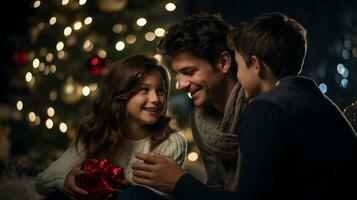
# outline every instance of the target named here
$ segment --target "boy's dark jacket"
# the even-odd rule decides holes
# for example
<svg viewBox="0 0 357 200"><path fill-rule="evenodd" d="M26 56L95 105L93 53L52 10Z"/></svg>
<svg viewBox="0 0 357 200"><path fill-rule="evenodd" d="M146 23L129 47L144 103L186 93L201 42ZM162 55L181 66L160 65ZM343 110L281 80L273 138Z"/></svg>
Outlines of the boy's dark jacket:
<svg viewBox="0 0 357 200"><path fill-rule="evenodd" d="M357 138L356 133L335 104L321 92L314 81L306 77L288 76L281 79L277 85L270 91L262 94L250 102L243 113L242 120L238 129L241 155L241 163L239 183L236 192L220 191L214 191L187 174L181 177L175 186L174 195L180 199L192 200L203 199L251 199L357 199Z"/></svg>

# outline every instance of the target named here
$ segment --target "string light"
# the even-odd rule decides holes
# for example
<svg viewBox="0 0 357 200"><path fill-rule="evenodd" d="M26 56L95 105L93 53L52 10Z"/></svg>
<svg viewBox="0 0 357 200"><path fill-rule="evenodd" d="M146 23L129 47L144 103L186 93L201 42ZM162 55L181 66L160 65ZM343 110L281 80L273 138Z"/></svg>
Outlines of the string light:
<svg viewBox="0 0 357 200"><path fill-rule="evenodd" d="M64 34L65 36L69 36L72 32L72 28L68 26L68 28L67 26L64 30Z"/></svg>
<svg viewBox="0 0 357 200"><path fill-rule="evenodd" d="M145 35L145 39L148 41L153 41L155 38L156 37L154 33L152 32L147 32Z"/></svg>
<svg viewBox="0 0 357 200"><path fill-rule="evenodd" d="M19 100L19 102L18 100L16 104L17 110L21 111L23 108L23 104L21 100Z"/></svg>
<svg viewBox="0 0 357 200"><path fill-rule="evenodd" d="M57 55L60 60L62 60L66 58L66 53L64 51L60 51L60 53L59 51Z"/></svg>
<svg viewBox="0 0 357 200"><path fill-rule="evenodd" d="M55 66L54 64L50 66L50 71L51 73L55 73L56 71L56 64Z"/></svg>
<svg viewBox="0 0 357 200"><path fill-rule="evenodd" d="M165 9L170 12L175 10L176 9L176 5L173 3L168 3L165 5Z"/></svg>
<svg viewBox="0 0 357 200"><path fill-rule="evenodd" d="M25 76L25 80L28 82L30 82L33 78L33 76L31 72L27 72Z"/></svg>
<svg viewBox="0 0 357 200"><path fill-rule="evenodd" d="M68 128L66 124L67 123L61 122L59 125L59 130L63 133L65 133L66 132Z"/></svg>
<svg viewBox="0 0 357 200"><path fill-rule="evenodd" d="M88 38L84 43L83 45L83 49L88 52L92 50L94 45L93 44Z"/></svg>
<svg viewBox="0 0 357 200"><path fill-rule="evenodd" d="M139 18L136 22L138 26L142 26L141 27L145 25L146 25L147 21L145 18Z"/></svg>
<svg viewBox="0 0 357 200"><path fill-rule="evenodd" d="M55 113L55 111L53 107L48 107L47 111L47 115L50 117L53 117Z"/></svg>
<svg viewBox="0 0 357 200"><path fill-rule="evenodd" d="M74 28L74 30L78 30L81 29L82 25L82 23L78 21L76 22L75 22L73 26Z"/></svg>
<svg viewBox="0 0 357 200"><path fill-rule="evenodd" d="M136 42L136 36L131 34L132 35L127 35L126 40L126 41L128 44L132 44Z"/></svg>
<svg viewBox="0 0 357 200"><path fill-rule="evenodd" d="M46 60L47 62L51 62L52 61L54 57L52 53L48 53L46 56Z"/></svg>
<svg viewBox="0 0 357 200"><path fill-rule="evenodd" d="M84 86L82 89L82 93L84 96L88 96L90 93L90 88L88 86Z"/></svg>
<svg viewBox="0 0 357 200"><path fill-rule="evenodd" d="M36 116L34 112L29 112L28 117L28 118L30 122L34 122L36 118Z"/></svg>
<svg viewBox="0 0 357 200"><path fill-rule="evenodd" d="M157 37L163 37L165 34L165 29L158 27L160 28L156 28L154 32Z"/></svg>
<svg viewBox="0 0 357 200"><path fill-rule="evenodd" d="M93 20L92 17L86 17L84 21L84 24L88 25L92 23Z"/></svg>
<svg viewBox="0 0 357 200"><path fill-rule="evenodd" d="M37 58L35 58L32 63L34 69L35 68L36 70L36 67L37 69L40 63L39 59Z"/></svg>
<svg viewBox="0 0 357 200"><path fill-rule="evenodd" d="M57 51L61 51L64 47L64 43L61 41L59 41L56 45L56 47Z"/></svg>
<svg viewBox="0 0 357 200"><path fill-rule="evenodd" d="M84 5L86 2L86 0L79 0L79 5Z"/></svg>
<svg viewBox="0 0 357 200"><path fill-rule="evenodd" d="M62 5L67 5L69 2L69 0L62 0Z"/></svg>
<svg viewBox="0 0 357 200"><path fill-rule="evenodd" d="M122 51L125 47L125 43L122 41L118 41L115 46L115 47L118 51Z"/></svg>
<svg viewBox="0 0 357 200"><path fill-rule="evenodd" d="M56 23L57 19L56 17L51 17L49 21L50 25L54 25Z"/></svg>
<svg viewBox="0 0 357 200"><path fill-rule="evenodd" d="M97 55L101 58L105 58L107 54L105 50L102 49L98 51Z"/></svg>
<svg viewBox="0 0 357 200"><path fill-rule="evenodd" d="M35 1L33 6L34 8L38 8L41 4L42 3L38 0L36 1Z"/></svg>
<svg viewBox="0 0 357 200"><path fill-rule="evenodd" d="M53 121L51 119L47 119L45 123L45 124L48 129L52 129L53 127Z"/></svg>
<svg viewBox="0 0 357 200"><path fill-rule="evenodd" d="M158 62L161 62L162 60L162 55L158 54L155 54L154 57Z"/></svg>
<svg viewBox="0 0 357 200"><path fill-rule="evenodd" d="M58 96L56 91L51 91L49 94L49 98L51 101L55 101L56 100Z"/></svg>

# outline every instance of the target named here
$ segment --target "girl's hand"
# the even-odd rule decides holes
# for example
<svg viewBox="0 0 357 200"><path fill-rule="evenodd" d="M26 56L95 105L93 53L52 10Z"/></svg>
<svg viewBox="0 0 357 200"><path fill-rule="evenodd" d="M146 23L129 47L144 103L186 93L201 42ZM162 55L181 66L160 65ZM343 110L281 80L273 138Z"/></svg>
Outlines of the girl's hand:
<svg viewBox="0 0 357 200"><path fill-rule="evenodd" d="M75 182L76 177L86 172L82 170L71 170L67 175L65 179L63 189L65 194L72 199L87 199L88 192L78 187Z"/></svg>

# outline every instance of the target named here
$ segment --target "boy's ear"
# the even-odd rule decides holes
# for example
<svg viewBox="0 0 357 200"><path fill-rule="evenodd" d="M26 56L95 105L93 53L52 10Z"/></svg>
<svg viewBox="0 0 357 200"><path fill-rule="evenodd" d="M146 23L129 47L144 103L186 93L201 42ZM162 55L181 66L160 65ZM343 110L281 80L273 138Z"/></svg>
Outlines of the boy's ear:
<svg viewBox="0 0 357 200"><path fill-rule="evenodd" d="M232 59L230 53L227 51L223 51L225 52L222 52L220 56L218 61L217 66L222 72L223 73L228 73L230 70Z"/></svg>
<svg viewBox="0 0 357 200"><path fill-rule="evenodd" d="M266 74L264 73L266 72L265 65L261 59L254 55L252 55L251 58L251 65L248 67L255 71L254 72L258 76L256 77L264 78Z"/></svg>

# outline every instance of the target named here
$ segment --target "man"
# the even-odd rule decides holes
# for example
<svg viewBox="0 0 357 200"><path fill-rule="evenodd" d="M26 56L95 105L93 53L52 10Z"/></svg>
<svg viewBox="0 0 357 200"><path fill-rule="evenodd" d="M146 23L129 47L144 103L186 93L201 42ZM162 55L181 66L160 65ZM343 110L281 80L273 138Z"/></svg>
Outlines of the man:
<svg viewBox="0 0 357 200"><path fill-rule="evenodd" d="M306 52L306 30L300 23L280 13L270 13L254 17L240 24L232 35L231 44L235 51L235 56L239 67L237 76L244 89L246 97L250 100L242 116L237 132L241 155L239 183L234 192L225 190L215 191L198 181L190 175L185 173L171 160L159 155L137 154L138 158L144 161L133 166L135 179L139 183L149 185L164 191L172 191L176 198L188 200L205 199L275 199L356 199L357 159L357 138L355 132L335 104L322 93L311 79L304 77L298 76L301 71ZM166 180L165 175L172 173Z"/></svg>
<svg viewBox="0 0 357 200"><path fill-rule="evenodd" d="M178 90L189 92L196 107L191 117L192 134L195 142L200 152L207 174L207 185L214 190L223 189L234 190L238 175L237 171L238 145L236 138L238 134L233 131L237 125L240 113L244 106L244 94L236 78L236 73L237 69L233 52L229 49L226 41L230 26L217 15L205 13L200 13L188 17L180 22L170 27L164 39L161 40L158 46L159 51L165 55L171 57L171 66L177 74L178 84Z"/></svg>

